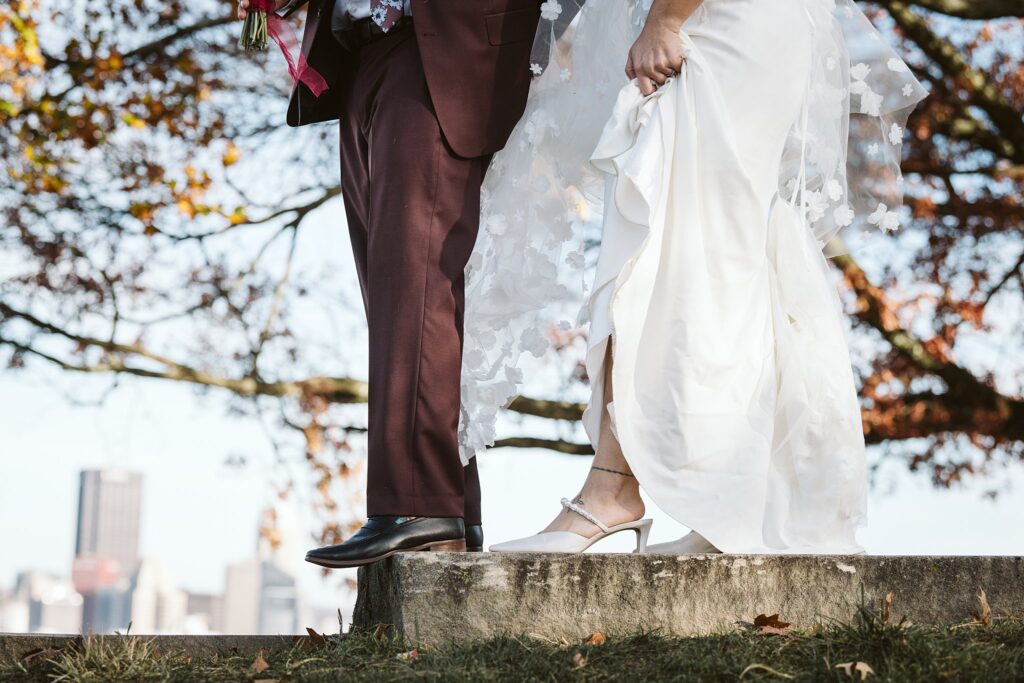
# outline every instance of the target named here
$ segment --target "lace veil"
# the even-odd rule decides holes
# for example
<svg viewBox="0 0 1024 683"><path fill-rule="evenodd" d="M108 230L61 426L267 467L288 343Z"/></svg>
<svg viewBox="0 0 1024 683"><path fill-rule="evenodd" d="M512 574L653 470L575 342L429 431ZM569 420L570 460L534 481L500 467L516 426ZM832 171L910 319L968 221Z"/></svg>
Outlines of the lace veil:
<svg viewBox="0 0 1024 683"><path fill-rule="evenodd" d="M545 0L533 56L534 79L526 109L506 148L495 156L482 187L481 231L466 273L465 341L459 438L463 462L495 443L498 412L518 395L526 372L547 354L557 333L586 323L576 317L586 297L587 246L599 238L606 178L589 163L621 87L628 85L624 70L627 53L642 28L651 0L559 0ZM814 53L800 118L789 135L780 167L779 196L798 207L807 227L830 254L843 250L843 241L866 229L897 230L902 199L901 146L908 115L928 93L852 0L792 0L804 4L813 39Z"/></svg>

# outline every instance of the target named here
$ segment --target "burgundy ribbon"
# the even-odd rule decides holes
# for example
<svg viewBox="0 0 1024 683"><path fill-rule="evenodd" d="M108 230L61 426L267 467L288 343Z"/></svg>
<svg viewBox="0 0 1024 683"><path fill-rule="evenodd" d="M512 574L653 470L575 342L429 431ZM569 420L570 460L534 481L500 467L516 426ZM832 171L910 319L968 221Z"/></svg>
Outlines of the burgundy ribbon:
<svg viewBox="0 0 1024 683"><path fill-rule="evenodd" d="M328 84L321 74L311 67L301 49L301 45L291 24L275 13L276 0L250 0L249 11L260 11L266 13L268 24L268 34L280 48L287 62L290 75L296 84L300 82L304 83L317 98L323 92L328 89Z"/></svg>

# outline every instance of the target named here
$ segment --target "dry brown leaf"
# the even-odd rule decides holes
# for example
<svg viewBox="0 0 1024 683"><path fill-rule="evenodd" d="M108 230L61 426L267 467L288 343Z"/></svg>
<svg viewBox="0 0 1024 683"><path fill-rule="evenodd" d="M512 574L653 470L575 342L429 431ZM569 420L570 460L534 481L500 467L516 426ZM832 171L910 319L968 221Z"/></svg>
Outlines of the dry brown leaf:
<svg viewBox="0 0 1024 683"><path fill-rule="evenodd" d="M373 636L375 641L381 641L387 635L388 626L384 624L378 624L376 628Z"/></svg>
<svg viewBox="0 0 1024 683"><path fill-rule="evenodd" d="M577 652L573 658L574 665L574 669L581 669L587 666L587 658L581 653Z"/></svg>
<svg viewBox="0 0 1024 683"><path fill-rule="evenodd" d="M991 624L991 609L987 599L986 593L983 589L979 589L978 599L979 607L978 612L971 612L972 622L976 624L987 626Z"/></svg>
<svg viewBox="0 0 1024 683"><path fill-rule="evenodd" d="M771 615L759 614L754 621L754 626L758 628L769 627L780 629L784 629L790 626L792 624L786 622L782 622L779 618L779 614L776 613Z"/></svg>
<svg viewBox="0 0 1024 683"><path fill-rule="evenodd" d="M257 675L269 668L269 665L264 658L264 651L262 648L257 655L256 659L255 659L251 668L253 675Z"/></svg>
<svg viewBox="0 0 1024 683"><path fill-rule="evenodd" d="M309 639L314 646L318 647L322 647L326 646L328 642L325 635L317 633L317 631L309 627L306 627Z"/></svg>
<svg viewBox="0 0 1024 683"><path fill-rule="evenodd" d="M891 617L891 610L893 603L894 594L890 592L885 595L883 606L882 616L883 622L888 622Z"/></svg>
<svg viewBox="0 0 1024 683"><path fill-rule="evenodd" d="M780 620L778 613L770 615L760 614L755 618L752 626L757 629L760 633L765 634L786 635L786 630L791 624Z"/></svg>
<svg viewBox="0 0 1024 683"><path fill-rule="evenodd" d="M868 676L874 674L873 668L865 662L858 661L856 662L849 662L835 665L835 669L841 669L846 673L848 677L853 678L856 673L861 681L866 680Z"/></svg>
<svg viewBox="0 0 1024 683"><path fill-rule="evenodd" d="M597 646L604 644L607 640L607 636L601 632L594 632L584 641L584 645L588 645Z"/></svg>

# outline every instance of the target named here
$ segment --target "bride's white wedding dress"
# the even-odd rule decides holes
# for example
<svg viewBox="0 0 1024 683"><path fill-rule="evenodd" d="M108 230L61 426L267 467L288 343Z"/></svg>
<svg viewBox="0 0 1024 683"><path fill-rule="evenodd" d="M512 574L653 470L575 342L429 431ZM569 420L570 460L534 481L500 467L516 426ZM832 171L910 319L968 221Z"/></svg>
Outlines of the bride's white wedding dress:
<svg viewBox="0 0 1024 683"><path fill-rule="evenodd" d="M583 425L595 446L603 413L605 361L612 345L614 400L609 406L613 430L640 485L663 511L725 552L858 552L855 531L864 518L866 474L860 412L845 336L846 324L822 248L841 228L861 223L894 228L902 123L924 91L850 3L827 0L706 0L683 28L685 63L681 73L648 98L620 74L629 47L643 22L642 2L589 0L555 49L507 149L496 157L484 187L484 228L468 273L462 440L468 458L493 441L496 410L518 392L520 352L543 353L545 328L560 305L583 295L572 282L585 261L581 244L600 211L600 253L584 308L590 320L586 366L593 392ZM849 53L857 50L871 61L851 63ZM558 20L555 4L548 1L546 19Z"/></svg>

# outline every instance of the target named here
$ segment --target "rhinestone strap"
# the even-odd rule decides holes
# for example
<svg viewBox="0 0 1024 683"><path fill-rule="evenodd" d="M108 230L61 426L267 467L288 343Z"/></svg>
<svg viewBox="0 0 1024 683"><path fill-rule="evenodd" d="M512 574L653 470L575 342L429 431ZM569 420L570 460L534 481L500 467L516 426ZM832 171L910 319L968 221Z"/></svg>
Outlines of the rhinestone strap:
<svg viewBox="0 0 1024 683"><path fill-rule="evenodd" d="M564 508L573 512L583 517L592 523L606 533L611 529L604 524L582 506L582 500L577 499L571 501L566 498L561 498L561 504Z"/></svg>

